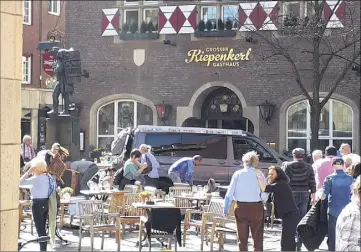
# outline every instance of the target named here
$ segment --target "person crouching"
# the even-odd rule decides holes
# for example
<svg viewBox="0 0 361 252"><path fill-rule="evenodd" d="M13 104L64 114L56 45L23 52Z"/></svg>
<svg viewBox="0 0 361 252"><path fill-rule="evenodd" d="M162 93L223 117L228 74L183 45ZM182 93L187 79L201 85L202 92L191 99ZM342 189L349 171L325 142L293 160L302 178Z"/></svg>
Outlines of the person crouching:
<svg viewBox="0 0 361 252"><path fill-rule="evenodd" d="M38 235L38 237L47 236L46 227L46 222L48 217L49 209L49 198L50 196L56 188L56 182L51 175L47 173L47 165L45 161L41 159L32 159L30 167L24 174L20 179L20 185L26 185L30 186L31 197L32 201L32 212L35 225ZM47 241L43 242L40 242L40 251L46 251L47 247ZM30 174L32 176L29 178Z"/></svg>

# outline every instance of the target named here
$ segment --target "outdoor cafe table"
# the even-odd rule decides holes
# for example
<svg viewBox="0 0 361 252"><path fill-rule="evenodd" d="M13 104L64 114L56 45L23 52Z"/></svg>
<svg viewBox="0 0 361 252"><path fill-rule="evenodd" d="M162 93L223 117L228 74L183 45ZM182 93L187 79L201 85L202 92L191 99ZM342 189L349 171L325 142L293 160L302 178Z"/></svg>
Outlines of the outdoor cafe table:
<svg viewBox="0 0 361 252"><path fill-rule="evenodd" d="M185 199L191 201L191 202L195 201L197 202L196 206L198 210L199 209L201 208L201 202L205 202L209 201L212 196L203 195L199 195L195 194L197 195L176 195L172 197L174 198L181 199Z"/></svg>
<svg viewBox="0 0 361 252"><path fill-rule="evenodd" d="M119 190L113 189L111 190L80 190L80 194L86 195L86 196L91 198L93 197L97 200L101 200L103 196L107 196L111 195L116 192L120 191Z"/></svg>

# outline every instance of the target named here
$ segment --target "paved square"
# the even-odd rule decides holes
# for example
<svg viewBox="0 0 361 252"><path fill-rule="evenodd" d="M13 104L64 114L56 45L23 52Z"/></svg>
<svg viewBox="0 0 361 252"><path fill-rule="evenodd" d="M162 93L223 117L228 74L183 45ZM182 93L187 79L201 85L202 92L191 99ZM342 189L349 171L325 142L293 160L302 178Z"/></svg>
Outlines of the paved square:
<svg viewBox="0 0 361 252"><path fill-rule="evenodd" d="M273 228L273 229L265 227L264 240L264 251L280 251L280 246L281 226L277 223ZM71 245L62 245L58 239L55 240L57 244L55 249L51 249L48 245L48 251L77 251L78 243L78 230L74 229L64 228L60 231L63 238L70 241ZM138 247L136 245L138 238L138 231L130 232L126 232L125 238L121 242L121 251L138 251ZM200 251L200 238L197 236L193 228L188 233L185 247L178 247L178 251ZM238 251L238 247L236 243L236 237L233 235L227 235L224 246L224 251ZM117 251L117 246L113 233L112 237L106 236L103 250L108 251ZM84 233L82 241L82 251L90 251L90 237ZM22 231L20 236L21 240L28 240L34 238L30 233L30 225L27 225L26 229ZM101 236L95 236L94 241L94 251L101 251ZM39 248L38 244L29 244L21 251L38 251ZM159 243L154 239L152 242L152 251L159 251L162 249ZM327 251L327 246L325 240L318 251ZM253 241L250 234L249 243L249 251L253 251ZM213 250L218 252L218 243L215 241ZM210 247L204 243L204 251L210 251ZM147 246L142 248L142 251L150 251ZM172 250L174 250L174 242L172 245ZM308 251L303 246L303 251ZM36 235L35 227L34 229L34 235Z"/></svg>

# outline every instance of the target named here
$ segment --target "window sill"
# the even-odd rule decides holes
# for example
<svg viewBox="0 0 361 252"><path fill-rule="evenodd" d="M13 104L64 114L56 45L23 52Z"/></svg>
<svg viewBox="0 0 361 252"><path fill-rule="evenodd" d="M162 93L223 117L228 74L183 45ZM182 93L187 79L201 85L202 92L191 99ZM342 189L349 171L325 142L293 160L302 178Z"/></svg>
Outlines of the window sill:
<svg viewBox="0 0 361 252"><path fill-rule="evenodd" d="M23 82L23 80L21 84L28 85L32 84L30 83L32 82Z"/></svg>
<svg viewBox="0 0 361 252"><path fill-rule="evenodd" d="M236 35L236 31L234 30L227 30L219 31L221 30L217 30L215 31L195 31L194 36L197 37L235 37Z"/></svg>
<svg viewBox="0 0 361 252"><path fill-rule="evenodd" d="M121 33L119 36L121 40L158 40L159 38L159 33Z"/></svg>
<svg viewBox="0 0 361 252"><path fill-rule="evenodd" d="M31 26L32 24L33 23L29 23L23 22L23 25Z"/></svg>
<svg viewBox="0 0 361 252"><path fill-rule="evenodd" d="M48 14L56 16L60 16L60 13L59 13L48 11Z"/></svg>

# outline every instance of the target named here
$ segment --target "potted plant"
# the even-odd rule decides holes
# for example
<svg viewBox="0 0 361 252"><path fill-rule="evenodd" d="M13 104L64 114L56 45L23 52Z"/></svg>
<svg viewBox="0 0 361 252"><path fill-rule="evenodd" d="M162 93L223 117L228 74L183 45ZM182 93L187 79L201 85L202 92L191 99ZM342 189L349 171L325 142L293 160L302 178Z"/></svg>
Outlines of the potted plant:
<svg viewBox="0 0 361 252"><path fill-rule="evenodd" d="M226 30L232 30L233 26L233 25L232 21L228 19L225 24Z"/></svg>
<svg viewBox="0 0 361 252"><path fill-rule="evenodd" d="M140 32L144 34L145 33L149 30L148 29L147 24L143 21L141 24L140 28Z"/></svg>
<svg viewBox="0 0 361 252"><path fill-rule="evenodd" d="M205 31L206 25L204 21L202 20L200 20L198 26L198 31L202 31L201 32Z"/></svg>
<svg viewBox="0 0 361 252"><path fill-rule="evenodd" d="M130 27L130 32L132 33L136 33L138 30L138 26L136 22L133 22Z"/></svg>
<svg viewBox="0 0 361 252"><path fill-rule="evenodd" d="M92 159L97 159L97 162L100 163L100 158L107 150L105 148L101 147L99 148L97 148L93 149L93 150L90 155Z"/></svg>
<svg viewBox="0 0 361 252"><path fill-rule="evenodd" d="M142 191L144 192L140 192L139 195L141 201L146 203L149 202L150 202L150 197L152 196L152 192L146 191Z"/></svg>
<svg viewBox="0 0 361 252"><path fill-rule="evenodd" d="M218 30L223 31L225 27L224 23L223 23L222 19L218 19Z"/></svg>
<svg viewBox="0 0 361 252"><path fill-rule="evenodd" d="M123 33L128 33L129 31L129 26L126 22L123 26Z"/></svg>
<svg viewBox="0 0 361 252"><path fill-rule="evenodd" d="M69 200L74 191L73 190L71 187L66 187L61 190L62 198L65 200Z"/></svg>
<svg viewBox="0 0 361 252"><path fill-rule="evenodd" d="M153 24L151 20L147 25L147 30L148 28L149 33L152 33L156 30L154 25Z"/></svg>
<svg viewBox="0 0 361 252"><path fill-rule="evenodd" d="M209 19L206 23L206 27L207 31L212 31L213 29L213 24Z"/></svg>

